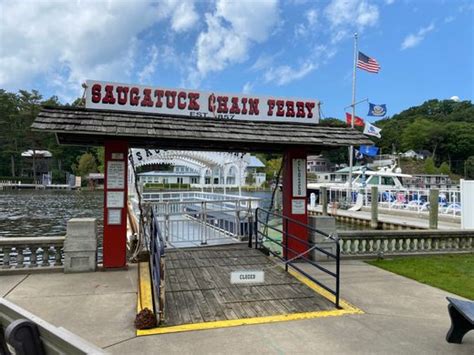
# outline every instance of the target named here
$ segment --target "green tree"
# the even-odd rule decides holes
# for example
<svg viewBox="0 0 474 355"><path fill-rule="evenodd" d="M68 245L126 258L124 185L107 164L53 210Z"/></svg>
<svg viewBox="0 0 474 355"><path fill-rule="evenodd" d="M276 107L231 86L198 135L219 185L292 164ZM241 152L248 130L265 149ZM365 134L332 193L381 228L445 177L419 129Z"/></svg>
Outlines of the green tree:
<svg viewBox="0 0 474 355"><path fill-rule="evenodd" d="M104 147L98 147L93 151L95 151L95 155L98 163L98 170L100 173L104 173L105 165L105 151Z"/></svg>
<svg viewBox="0 0 474 355"><path fill-rule="evenodd" d="M438 171L435 165L434 159L431 157L430 157L426 159L424 163L424 170L425 174L437 174L438 172Z"/></svg>
<svg viewBox="0 0 474 355"><path fill-rule="evenodd" d="M98 172L97 162L95 156L91 153L87 152L80 156L78 160L77 166L75 169L75 174L81 176L81 177L85 177L90 173Z"/></svg>
<svg viewBox="0 0 474 355"><path fill-rule="evenodd" d="M266 162L265 170L266 176L267 181L273 181L276 177L281 166L282 160L282 158L278 158L276 159L271 159ZM280 182L282 177L283 176L280 176Z"/></svg>
<svg viewBox="0 0 474 355"><path fill-rule="evenodd" d="M443 162L440 166L439 169L439 173L442 174L447 175L451 174L451 170L449 164L447 162Z"/></svg>
<svg viewBox="0 0 474 355"><path fill-rule="evenodd" d="M474 179L474 155L472 156L471 156L465 161L464 166L464 174L466 179Z"/></svg>

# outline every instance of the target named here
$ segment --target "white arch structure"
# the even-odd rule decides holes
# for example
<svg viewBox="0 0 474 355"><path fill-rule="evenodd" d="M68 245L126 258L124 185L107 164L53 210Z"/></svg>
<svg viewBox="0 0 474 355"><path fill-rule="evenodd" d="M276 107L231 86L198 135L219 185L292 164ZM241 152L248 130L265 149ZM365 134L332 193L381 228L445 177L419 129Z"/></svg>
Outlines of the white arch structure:
<svg viewBox="0 0 474 355"><path fill-rule="evenodd" d="M239 187L239 194L241 194L241 190L245 177L245 171L249 164L250 158L250 154L238 153L212 152L199 151L171 150L145 149L131 149L129 155L129 162L128 166L129 172L128 177L129 193L135 193L135 176L133 172L132 159L135 168L142 166L158 164L168 164L185 166L200 173L200 181L201 189L204 188L206 175L211 172L211 187L214 188L213 180L214 172L218 172L219 178L223 176L223 183L224 193L226 193L227 178L231 169L235 168L237 180L235 182Z"/></svg>

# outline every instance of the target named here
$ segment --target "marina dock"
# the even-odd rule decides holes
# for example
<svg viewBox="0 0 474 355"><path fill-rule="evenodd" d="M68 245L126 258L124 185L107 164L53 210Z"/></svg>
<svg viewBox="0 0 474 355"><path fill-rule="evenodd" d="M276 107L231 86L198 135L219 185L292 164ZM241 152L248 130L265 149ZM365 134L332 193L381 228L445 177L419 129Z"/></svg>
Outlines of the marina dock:
<svg viewBox="0 0 474 355"><path fill-rule="evenodd" d="M429 229L429 220L420 216L414 211L411 216L383 213L381 210L378 215L378 221L382 228L383 229ZM337 209L335 214L333 210L328 209L328 215L336 217L336 219L349 222L356 224L365 224L369 225L371 220L371 211L353 211ZM461 224L453 221L451 222L440 220L438 222L438 229L447 230L457 230L461 228ZM308 207L308 212L310 213L322 214L322 206L316 206L314 207Z"/></svg>

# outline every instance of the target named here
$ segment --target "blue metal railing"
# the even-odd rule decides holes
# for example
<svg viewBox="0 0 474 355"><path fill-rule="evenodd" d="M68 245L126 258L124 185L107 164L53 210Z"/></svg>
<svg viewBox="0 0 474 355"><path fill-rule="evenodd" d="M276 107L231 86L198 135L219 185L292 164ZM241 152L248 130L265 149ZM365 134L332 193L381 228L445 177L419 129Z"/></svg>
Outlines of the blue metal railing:
<svg viewBox="0 0 474 355"><path fill-rule="evenodd" d="M162 318L164 307L164 301L161 297L163 274L164 271L161 259L165 252L165 245L157 219L154 215L153 211L151 209L149 230L150 242L150 265L153 287L153 296L155 308L155 314L157 314L159 319Z"/></svg>
<svg viewBox="0 0 474 355"><path fill-rule="evenodd" d="M255 248L263 250L273 255L285 263L285 270L288 271L288 267L291 267L330 293L335 296L335 306L340 309L339 301L340 291L340 245L337 237L290 218L258 207L255 214ZM333 242L335 253L330 252L296 236L289 233L288 228L290 223L306 229L307 233L316 233L326 237L329 243ZM305 250L314 250L325 255L329 259L334 261L336 270L333 272L310 258L309 253L301 252L293 249L288 245L291 239L293 245L299 244ZM302 265L308 265L334 278L335 280L335 287L330 287L325 283L319 280L301 268ZM282 220L281 230L268 222L270 217ZM280 247L283 253L279 253L270 247L272 245ZM249 237L249 246L253 245L252 236ZM275 235L270 237L269 230L273 230ZM279 234L281 234L281 242L277 239Z"/></svg>

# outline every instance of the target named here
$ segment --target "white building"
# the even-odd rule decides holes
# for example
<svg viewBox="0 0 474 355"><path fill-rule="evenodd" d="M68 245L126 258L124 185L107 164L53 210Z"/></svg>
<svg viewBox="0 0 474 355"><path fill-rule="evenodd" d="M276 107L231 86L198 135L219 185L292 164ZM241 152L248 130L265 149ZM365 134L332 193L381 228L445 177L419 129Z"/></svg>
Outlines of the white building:
<svg viewBox="0 0 474 355"><path fill-rule="evenodd" d="M264 164L256 157L249 154L245 154L206 152L174 151L146 150L133 150L132 154L134 158L135 166L168 164L173 167L168 171L151 171L137 174L139 181L145 184L159 184L188 185L195 188L212 187L220 188L231 187L237 187L245 185L247 181L252 181L253 185L260 186L266 181L266 174L258 172L258 168L263 168ZM247 178L252 175L251 179Z"/></svg>

